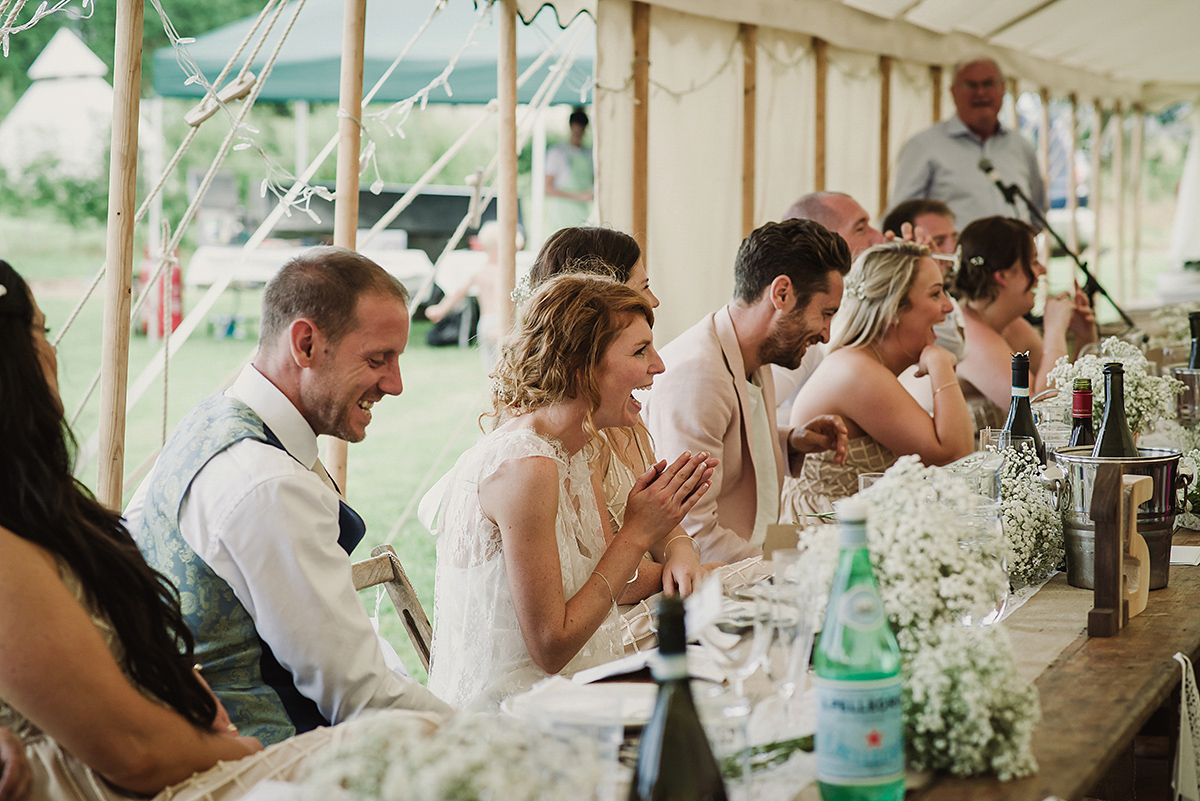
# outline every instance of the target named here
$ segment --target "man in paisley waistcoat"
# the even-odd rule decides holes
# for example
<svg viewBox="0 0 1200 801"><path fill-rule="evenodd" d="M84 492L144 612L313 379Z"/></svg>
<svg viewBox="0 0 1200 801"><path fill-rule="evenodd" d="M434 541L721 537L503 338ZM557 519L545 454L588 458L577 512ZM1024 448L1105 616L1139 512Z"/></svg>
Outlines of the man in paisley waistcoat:
<svg viewBox="0 0 1200 801"><path fill-rule="evenodd" d="M287 263L265 288L258 353L227 391L203 400L177 425L144 486L140 525L130 516L138 544L148 561L178 586L185 616L196 639L201 671L241 732L270 744L316 727L348 720L367 710L400 707L444 712L451 709L417 682L388 668L372 626L352 584L350 552L366 531L362 520L346 503L318 458L317 435L330 435L354 442L363 440L376 402L403 389L397 360L408 342L409 322L405 287L371 260L345 248L315 247Z"/></svg>

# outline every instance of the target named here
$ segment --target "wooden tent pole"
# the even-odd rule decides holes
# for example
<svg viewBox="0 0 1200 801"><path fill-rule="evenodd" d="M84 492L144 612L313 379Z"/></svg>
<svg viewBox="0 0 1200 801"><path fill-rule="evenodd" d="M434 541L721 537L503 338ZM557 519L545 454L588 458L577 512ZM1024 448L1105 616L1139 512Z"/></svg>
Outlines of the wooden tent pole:
<svg viewBox="0 0 1200 801"><path fill-rule="evenodd" d="M1047 195L1047 190L1049 186L1049 153L1050 131L1050 95L1048 87L1042 86L1039 91L1040 105L1038 147L1037 153L1038 167L1042 180L1043 192L1041 198L1030 198L1036 202L1040 200L1044 208L1048 208ZM1050 248L1049 235L1040 237L1041 245L1039 249L1042 263L1049 265ZM1014 114L1015 112L1015 95L1014 97Z"/></svg>
<svg viewBox="0 0 1200 801"><path fill-rule="evenodd" d="M757 26L743 23L739 27L739 37L742 45L743 61L743 112L742 185L742 229L743 237L748 236L755 228L756 109L757 75Z"/></svg>
<svg viewBox="0 0 1200 801"><path fill-rule="evenodd" d="M1135 117L1131 145L1131 168L1130 172L1132 209L1132 245L1130 269L1132 297L1137 298L1140 293L1140 258L1142 207L1143 202L1142 191L1142 177L1144 149L1145 111L1140 105L1135 104L1132 108Z"/></svg>
<svg viewBox="0 0 1200 801"><path fill-rule="evenodd" d="M507 331L513 319L511 296L515 283L516 244L518 223L517 168L517 124L516 117L517 95L516 35L517 17L517 0L504 0L498 7L498 27L497 96L498 100L497 139L498 170L497 175L497 220L500 233L497 256L501 279L499 290L499 314L501 331Z"/></svg>
<svg viewBox="0 0 1200 801"><path fill-rule="evenodd" d="M1008 78L1008 90L1011 100L1010 111L1007 124L1010 129L1017 131L1019 127L1019 119L1017 111L1017 101L1020 95L1019 82L1016 76Z"/></svg>
<svg viewBox="0 0 1200 801"><path fill-rule="evenodd" d="M343 29L339 95L339 136L337 158L333 243L338 246L356 250L358 222L359 180L359 164L361 141L362 98L366 0L345 0L343 10ZM327 438L325 445L325 468L343 493L347 493L347 442L334 438Z"/></svg>
<svg viewBox="0 0 1200 801"><path fill-rule="evenodd" d="M879 144L879 189L878 212L880 216L887 212L890 157L890 115L891 81L893 58L881 55L879 59L880 79L880 121Z"/></svg>
<svg viewBox="0 0 1200 801"><path fill-rule="evenodd" d="M1125 257L1125 186L1124 163L1125 158L1124 127L1124 108L1121 101L1117 101L1114 107L1113 126L1113 162L1112 167L1114 178L1116 220L1115 224L1116 238L1117 296L1122 303L1128 299Z"/></svg>
<svg viewBox="0 0 1200 801"><path fill-rule="evenodd" d="M824 191L826 182L826 163L827 155L826 140L827 122L826 115L828 59L828 46L826 41L815 37L812 42L815 59L815 91L814 184L814 191Z"/></svg>
<svg viewBox="0 0 1200 801"><path fill-rule="evenodd" d="M125 434L134 238L137 181L138 129L143 42L142 38L144 7L142 2L118 2L115 31L113 120L110 145L109 207L107 220L105 305L101 355L102 360L99 432L99 469L96 493L97 499L113 510L121 510Z"/></svg>
<svg viewBox="0 0 1200 801"><path fill-rule="evenodd" d="M1099 262L1102 251L1101 244L1101 215L1102 207L1101 154L1104 129L1102 102L1097 97L1093 102L1093 121L1091 135L1091 152L1090 165L1091 185L1089 189L1089 204L1093 212L1093 227L1091 249L1091 268L1094 273L1098 273Z"/></svg>
<svg viewBox="0 0 1200 801"><path fill-rule="evenodd" d="M644 262L648 253L648 141L649 111L650 23L650 5L644 2L632 2L633 63L632 68L633 81L632 202L633 235L640 239Z"/></svg>
<svg viewBox="0 0 1200 801"><path fill-rule="evenodd" d="M1078 224L1077 215L1078 210L1076 161L1079 145L1078 120L1078 95L1073 92L1068 95L1069 105L1069 120L1070 134L1068 160L1068 170L1066 204L1069 213L1068 230L1068 245L1071 251L1078 254L1079 250Z"/></svg>
<svg viewBox="0 0 1200 801"><path fill-rule="evenodd" d="M940 65L931 65L929 69L930 73L932 92L932 122L936 123L941 120L943 85L943 67Z"/></svg>

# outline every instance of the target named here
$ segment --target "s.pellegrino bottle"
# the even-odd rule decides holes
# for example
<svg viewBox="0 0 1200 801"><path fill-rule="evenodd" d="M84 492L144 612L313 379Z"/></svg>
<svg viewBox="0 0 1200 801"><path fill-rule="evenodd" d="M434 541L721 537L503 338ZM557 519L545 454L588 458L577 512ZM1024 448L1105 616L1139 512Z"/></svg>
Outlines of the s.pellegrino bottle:
<svg viewBox="0 0 1200 801"><path fill-rule="evenodd" d="M1012 358L1011 364L1012 386L1009 412L1003 430L1013 435L1032 438L1039 459L1044 466L1046 462L1045 449L1034 421L1029 398L1030 381L1029 376L1029 358L1027 353L1015 353Z"/></svg>
<svg viewBox="0 0 1200 801"><path fill-rule="evenodd" d="M1123 366L1120 362L1107 363L1104 368L1105 402L1100 431L1097 437L1092 453L1092 457L1103 457L1124 458L1137 457L1139 454L1125 415L1123 381Z"/></svg>
<svg viewBox="0 0 1200 801"><path fill-rule="evenodd" d="M899 648L885 613L867 548L865 505L853 498L835 503L840 529L840 553L822 630L815 656L817 781L823 801L902 801L905 791L905 769Z"/></svg>
<svg viewBox="0 0 1200 801"><path fill-rule="evenodd" d="M1200 311L1189 312L1188 318L1191 337L1191 348L1188 363L1188 368L1193 370L1200 369Z"/></svg>
<svg viewBox="0 0 1200 801"><path fill-rule="evenodd" d="M659 686L655 709L642 734L636 768L630 788L629 801L728 801L720 770L698 716L691 691L687 663L683 601L677 597L664 597L659 603L659 648L651 663L652 673Z"/></svg>
<svg viewBox="0 0 1200 801"><path fill-rule="evenodd" d="M1076 378L1073 384L1072 407L1072 429L1069 440L1068 445L1073 447L1080 446L1093 446L1096 438L1094 429L1093 414L1093 397L1091 380L1087 378Z"/></svg>

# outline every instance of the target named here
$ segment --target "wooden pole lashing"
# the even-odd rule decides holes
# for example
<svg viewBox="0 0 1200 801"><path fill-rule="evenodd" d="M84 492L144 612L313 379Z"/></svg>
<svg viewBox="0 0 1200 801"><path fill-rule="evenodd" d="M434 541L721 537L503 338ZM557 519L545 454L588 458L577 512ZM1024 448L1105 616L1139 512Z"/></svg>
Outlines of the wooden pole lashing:
<svg viewBox="0 0 1200 801"><path fill-rule="evenodd" d="M757 84L757 26L743 23L739 25L739 38L741 42L743 58L743 117L742 136L743 140L742 157L742 233L744 238L755 229L755 184Z"/></svg>
<svg viewBox="0 0 1200 801"><path fill-rule="evenodd" d="M333 241L334 245L354 250L357 244L363 72L366 6L366 0L345 0L343 8L343 30L339 93L339 118ZM347 494L347 442L330 436L325 443L325 468L343 493Z"/></svg>
<svg viewBox="0 0 1200 801"><path fill-rule="evenodd" d="M137 181L138 135L142 57L144 4L140 2L118 2L116 10L113 117L110 144L109 206L107 222L105 303L101 358L102 362L99 431L99 467L96 497L110 509L121 510L129 347Z"/></svg>
<svg viewBox="0 0 1200 801"><path fill-rule="evenodd" d="M814 158L814 191L824 191L826 183L827 135L827 104L828 48L827 42L815 37L812 42L815 60L815 96L814 101L815 113Z"/></svg>
<svg viewBox="0 0 1200 801"><path fill-rule="evenodd" d="M641 240L643 260L647 260L648 246L648 175L649 81L650 53L650 5L644 2L632 2L632 21L634 50L633 57L633 106L632 199L633 235Z"/></svg>

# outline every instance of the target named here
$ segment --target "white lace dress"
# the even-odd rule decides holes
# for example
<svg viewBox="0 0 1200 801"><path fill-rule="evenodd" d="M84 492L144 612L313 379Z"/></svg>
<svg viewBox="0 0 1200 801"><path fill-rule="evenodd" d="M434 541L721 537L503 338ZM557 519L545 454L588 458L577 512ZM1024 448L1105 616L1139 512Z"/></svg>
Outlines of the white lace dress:
<svg viewBox="0 0 1200 801"><path fill-rule="evenodd" d="M441 509L436 559L434 627L428 688L456 709L495 710L507 697L527 689L548 674L534 663L522 636L513 603L499 528L482 513L478 495L479 483L507 460L540 457L555 460L559 471L556 535L565 599L569 599L584 585L606 547L588 464L582 450L569 458L560 445L524 428L502 428L490 434L461 456L453 471ZM563 676L618 658L624 654L617 610L613 608L595 633L562 670Z"/></svg>

